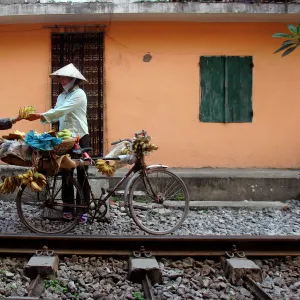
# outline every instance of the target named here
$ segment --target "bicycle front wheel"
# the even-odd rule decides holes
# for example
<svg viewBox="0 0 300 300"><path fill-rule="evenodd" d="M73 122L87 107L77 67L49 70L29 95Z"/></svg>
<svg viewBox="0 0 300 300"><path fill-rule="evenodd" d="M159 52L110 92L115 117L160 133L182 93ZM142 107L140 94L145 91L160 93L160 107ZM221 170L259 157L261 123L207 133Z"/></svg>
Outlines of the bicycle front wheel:
<svg viewBox="0 0 300 300"><path fill-rule="evenodd" d="M71 175L65 176L56 175L52 177L47 177L47 184L41 192L34 192L26 186L22 186L18 192L16 201L18 214L21 221L32 232L44 234L59 234L66 233L73 229L79 221L84 210L84 206L82 192L80 187L76 180ZM68 218L64 218L64 212L68 212Z"/></svg>
<svg viewBox="0 0 300 300"><path fill-rule="evenodd" d="M132 179L128 197L130 213L136 224L144 231L151 234L159 235L171 233L181 226L187 216L189 208L189 195L185 184L176 174L164 169L149 169L146 174L141 173L140 175Z"/></svg>

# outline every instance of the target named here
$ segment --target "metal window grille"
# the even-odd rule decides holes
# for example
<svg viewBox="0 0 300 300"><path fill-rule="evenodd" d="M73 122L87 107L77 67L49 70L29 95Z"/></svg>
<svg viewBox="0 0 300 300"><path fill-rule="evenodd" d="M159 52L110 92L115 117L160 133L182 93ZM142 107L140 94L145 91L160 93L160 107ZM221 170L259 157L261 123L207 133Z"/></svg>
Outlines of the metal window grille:
<svg viewBox="0 0 300 300"><path fill-rule="evenodd" d="M104 131L103 112L104 102L103 91L104 61L103 63L104 41L104 32L81 32L73 33L65 32L63 33L52 33L51 40L51 50L52 72L70 63L73 63L87 79L89 83L81 86L86 93L88 101L87 115L90 139L90 145L93 149L92 156L103 156L103 135ZM61 86L52 80L52 106L54 107L58 96L62 91Z"/></svg>

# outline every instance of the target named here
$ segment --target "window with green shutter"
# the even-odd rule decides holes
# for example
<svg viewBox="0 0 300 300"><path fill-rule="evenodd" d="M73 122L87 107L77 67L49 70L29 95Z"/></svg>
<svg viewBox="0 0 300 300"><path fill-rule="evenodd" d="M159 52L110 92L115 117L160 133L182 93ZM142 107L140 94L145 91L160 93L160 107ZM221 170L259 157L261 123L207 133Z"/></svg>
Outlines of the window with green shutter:
<svg viewBox="0 0 300 300"><path fill-rule="evenodd" d="M201 56L200 61L201 99L200 106L200 115L199 117L201 122L214 122L225 123L236 122L252 122L253 113L252 108L252 78L253 60L251 56L240 57L236 56Z"/></svg>

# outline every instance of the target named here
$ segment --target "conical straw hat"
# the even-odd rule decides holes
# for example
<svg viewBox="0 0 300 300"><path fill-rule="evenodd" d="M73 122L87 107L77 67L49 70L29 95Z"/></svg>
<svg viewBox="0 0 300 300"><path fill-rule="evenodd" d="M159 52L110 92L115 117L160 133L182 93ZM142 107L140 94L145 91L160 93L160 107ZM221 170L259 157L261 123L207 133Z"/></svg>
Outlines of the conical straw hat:
<svg viewBox="0 0 300 300"><path fill-rule="evenodd" d="M50 78L54 79L57 77L62 76L74 78L82 80L81 81L81 83L87 83L88 81L72 63L69 64L58 70L49 75L50 77Z"/></svg>

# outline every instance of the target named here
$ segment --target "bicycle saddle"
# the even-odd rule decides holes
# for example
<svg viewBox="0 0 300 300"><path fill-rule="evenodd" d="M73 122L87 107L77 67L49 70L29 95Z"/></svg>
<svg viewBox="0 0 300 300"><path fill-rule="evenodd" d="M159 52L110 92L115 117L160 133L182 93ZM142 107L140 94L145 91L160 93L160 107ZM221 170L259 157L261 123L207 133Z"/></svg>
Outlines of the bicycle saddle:
<svg viewBox="0 0 300 300"><path fill-rule="evenodd" d="M87 148L74 149L71 151L75 154L81 155L82 154L86 152L88 152L92 151L92 148L91 147L87 147Z"/></svg>

